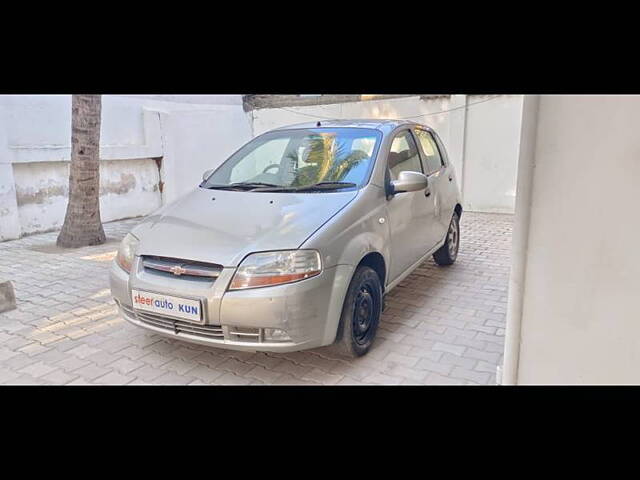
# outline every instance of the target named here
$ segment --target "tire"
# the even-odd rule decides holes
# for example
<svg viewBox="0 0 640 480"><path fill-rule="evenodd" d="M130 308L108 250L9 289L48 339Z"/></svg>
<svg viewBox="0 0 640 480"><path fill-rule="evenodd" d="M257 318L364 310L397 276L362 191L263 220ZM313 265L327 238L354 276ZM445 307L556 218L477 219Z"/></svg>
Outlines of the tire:
<svg viewBox="0 0 640 480"><path fill-rule="evenodd" d="M439 265L444 266L453 264L457 258L459 247L460 236L459 219L458 214L454 212L447 233L445 243L433 255L434 261Z"/></svg>
<svg viewBox="0 0 640 480"><path fill-rule="evenodd" d="M381 315L383 303L382 285L379 276L372 268L365 266L360 266L356 270L349 286L344 302L335 343L332 347L334 351L352 358L360 357L369 351L375 338Z"/></svg>

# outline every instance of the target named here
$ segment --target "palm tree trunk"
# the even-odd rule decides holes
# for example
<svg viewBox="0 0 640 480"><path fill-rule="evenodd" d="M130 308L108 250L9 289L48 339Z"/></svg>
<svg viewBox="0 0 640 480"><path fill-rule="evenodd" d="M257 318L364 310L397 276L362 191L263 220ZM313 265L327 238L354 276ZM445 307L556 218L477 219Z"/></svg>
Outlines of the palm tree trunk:
<svg viewBox="0 0 640 480"><path fill-rule="evenodd" d="M78 247L103 244L106 240L102 225L99 206L99 157L101 110L101 95L72 95L72 117L71 154L69 184L69 199L64 223L57 240L57 245L63 247Z"/></svg>

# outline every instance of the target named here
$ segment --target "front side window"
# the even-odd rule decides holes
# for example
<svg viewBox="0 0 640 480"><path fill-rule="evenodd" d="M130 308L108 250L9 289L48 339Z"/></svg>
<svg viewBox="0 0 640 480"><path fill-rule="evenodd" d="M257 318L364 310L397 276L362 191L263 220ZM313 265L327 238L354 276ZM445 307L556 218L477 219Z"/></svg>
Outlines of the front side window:
<svg viewBox="0 0 640 480"><path fill-rule="evenodd" d="M340 182L350 187L360 187L367 181L371 170L381 135L377 130L353 128L320 129L288 130L272 132L258 137L243 147L219 167L202 186L206 188L243 184L258 185L256 191L265 191L271 187L283 190L303 189L312 185Z"/></svg>
<svg viewBox="0 0 640 480"><path fill-rule="evenodd" d="M442 161L437 145L431 134L425 130L417 129L415 132L426 158L426 164L429 175L441 169L444 164Z"/></svg>
<svg viewBox="0 0 640 480"><path fill-rule="evenodd" d="M406 130L397 135L393 140L388 157L388 166L391 173L391 179L396 180L401 171L411 171L422 173L423 172L416 144L410 132Z"/></svg>

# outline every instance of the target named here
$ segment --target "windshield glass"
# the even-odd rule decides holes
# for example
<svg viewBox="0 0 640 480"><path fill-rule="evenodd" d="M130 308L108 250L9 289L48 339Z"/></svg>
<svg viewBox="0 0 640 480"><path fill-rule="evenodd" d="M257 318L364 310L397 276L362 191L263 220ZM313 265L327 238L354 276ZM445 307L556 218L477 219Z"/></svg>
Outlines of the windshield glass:
<svg viewBox="0 0 640 480"><path fill-rule="evenodd" d="M217 188L242 184L258 191L295 190L322 184L323 190L360 187L367 181L381 136L378 130L354 128L317 129L274 131L258 137L243 147L219 167L201 186L205 188Z"/></svg>

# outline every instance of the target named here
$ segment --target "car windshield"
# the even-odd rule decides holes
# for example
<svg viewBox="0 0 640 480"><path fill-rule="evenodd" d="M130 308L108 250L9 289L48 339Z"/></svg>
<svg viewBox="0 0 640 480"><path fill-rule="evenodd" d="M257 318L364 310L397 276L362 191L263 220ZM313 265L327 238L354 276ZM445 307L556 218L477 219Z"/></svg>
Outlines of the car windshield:
<svg viewBox="0 0 640 480"><path fill-rule="evenodd" d="M237 189L256 191L336 191L347 188L358 188L367 181L381 136L377 130L356 128L319 128L315 129L287 130L271 132L256 138L239 150L220 166L200 187L206 188Z"/></svg>

